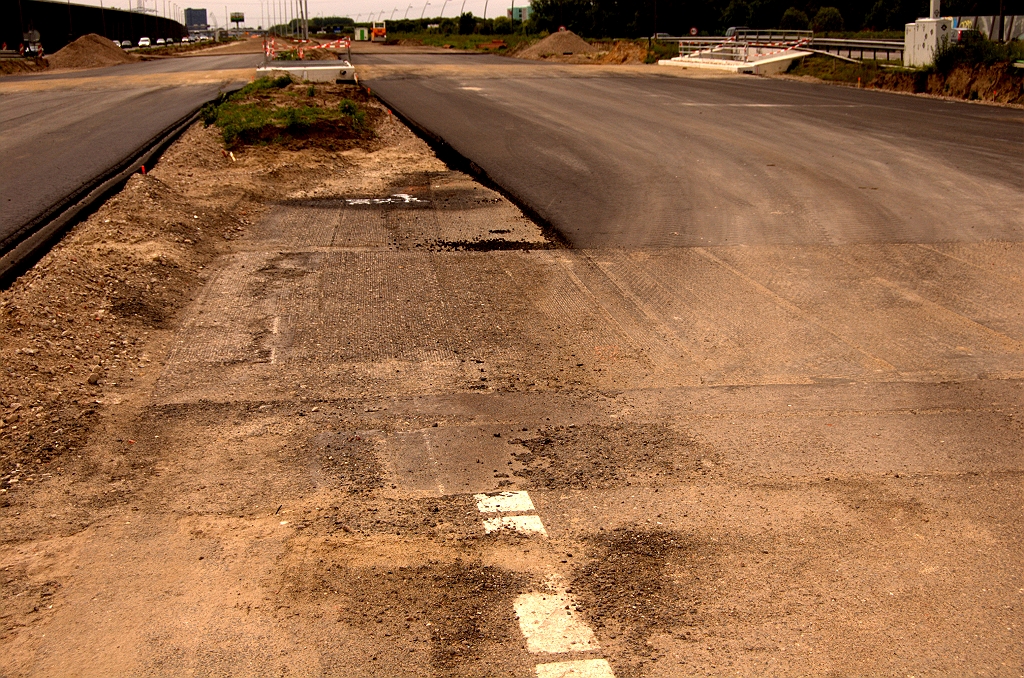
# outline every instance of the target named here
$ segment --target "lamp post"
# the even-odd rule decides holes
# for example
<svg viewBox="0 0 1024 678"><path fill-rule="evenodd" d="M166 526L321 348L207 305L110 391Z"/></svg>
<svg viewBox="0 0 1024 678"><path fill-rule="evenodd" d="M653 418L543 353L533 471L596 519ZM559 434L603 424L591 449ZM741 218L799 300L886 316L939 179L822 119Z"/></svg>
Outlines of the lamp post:
<svg viewBox="0 0 1024 678"><path fill-rule="evenodd" d="M414 7L413 6L411 3L407 8L405 12L404 19L407 19L409 10L410 10Z"/></svg>
<svg viewBox="0 0 1024 678"><path fill-rule="evenodd" d="M430 5L430 4L429 0L425 3L422 13L421 11L421 20L424 18L425 14L426 7Z"/></svg>
<svg viewBox="0 0 1024 678"><path fill-rule="evenodd" d="M449 0L444 0L442 7L442 9L439 16L443 18L443 14L445 10L446 6L446 5Z"/></svg>
<svg viewBox="0 0 1024 678"><path fill-rule="evenodd" d="M390 17L389 16L389 20L393 20L394 16L394 15L398 10L398 8L394 8L394 9Z"/></svg>

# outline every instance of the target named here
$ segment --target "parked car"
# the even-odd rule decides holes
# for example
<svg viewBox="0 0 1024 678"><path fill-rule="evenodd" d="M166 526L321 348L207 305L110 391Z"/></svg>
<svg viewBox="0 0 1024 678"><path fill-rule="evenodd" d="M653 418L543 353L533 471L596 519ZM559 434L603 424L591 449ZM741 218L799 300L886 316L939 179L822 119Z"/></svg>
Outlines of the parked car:
<svg viewBox="0 0 1024 678"><path fill-rule="evenodd" d="M123 40L119 45L123 48L130 48L134 45L133 44L130 40Z"/></svg>
<svg viewBox="0 0 1024 678"><path fill-rule="evenodd" d="M174 42L173 38L167 38L165 43L169 45L174 43Z"/></svg>
<svg viewBox="0 0 1024 678"><path fill-rule="evenodd" d="M165 39L161 38L158 38L156 41L156 45L162 45L166 44L166 43Z"/></svg>
<svg viewBox="0 0 1024 678"><path fill-rule="evenodd" d="M113 39L112 41L115 46L120 47L121 45L120 41Z"/></svg>
<svg viewBox="0 0 1024 678"><path fill-rule="evenodd" d="M187 36L184 37L183 36L180 42L183 44L186 44L190 42L190 38Z"/></svg>
<svg viewBox="0 0 1024 678"><path fill-rule="evenodd" d="M969 42L973 40L978 40L982 34L975 28L969 25L965 27L963 26L956 27L952 29L952 33L950 41L954 43L960 43Z"/></svg>
<svg viewBox="0 0 1024 678"><path fill-rule="evenodd" d="M141 37L137 45L141 48L146 47L150 47L152 44L150 38L146 37Z"/></svg>

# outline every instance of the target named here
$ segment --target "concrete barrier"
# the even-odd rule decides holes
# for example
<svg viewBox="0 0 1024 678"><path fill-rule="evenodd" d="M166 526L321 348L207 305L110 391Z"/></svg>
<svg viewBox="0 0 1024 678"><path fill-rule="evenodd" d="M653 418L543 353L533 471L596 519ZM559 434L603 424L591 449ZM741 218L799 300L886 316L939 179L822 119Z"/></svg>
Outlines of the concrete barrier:
<svg viewBox="0 0 1024 678"><path fill-rule="evenodd" d="M347 82L355 82L355 69L348 61L326 62L303 62L283 61L281 62L269 62L257 68L257 77L278 77L286 75L298 81L313 82L330 82L334 83Z"/></svg>

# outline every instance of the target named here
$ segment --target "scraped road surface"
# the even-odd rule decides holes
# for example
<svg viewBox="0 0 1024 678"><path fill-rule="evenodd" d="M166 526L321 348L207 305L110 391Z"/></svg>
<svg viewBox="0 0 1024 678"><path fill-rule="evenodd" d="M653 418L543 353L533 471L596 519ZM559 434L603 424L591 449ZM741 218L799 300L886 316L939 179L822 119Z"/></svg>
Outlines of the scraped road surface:
<svg viewBox="0 0 1024 678"><path fill-rule="evenodd" d="M108 375L74 406L97 421L88 442L31 475L6 471L0 566L9 603L0 615L0 671L8 675L241 675L601 677L708 675L1019 675L1024 667L1022 473L1024 381L1024 248L1020 236L1018 112L783 82L661 73L657 68L575 68L462 56L412 54L364 69L372 85L403 113L431 128L563 231L575 248L558 247L505 198L441 163L390 116L371 147L315 153L266 147L224 160L212 129L195 128L136 190L174 187L204 200L265 195L243 230L194 274L196 297L176 316L144 316L166 260L189 256L211 231L190 209L162 241L142 214L108 231L99 212L63 260L88 252L151 263L153 275L133 288L128 310L104 297L80 324L34 315L14 329L26 406L10 415L46 423L49 404L28 400L49 382L27 362L59 355L85 385L91 362L76 356L75 335L105 331L105 317L137 322L136 337L109 336ZM23 293L41 294L62 269L56 265ZM974 134L972 151L955 142L956 133Z"/></svg>
<svg viewBox="0 0 1024 678"><path fill-rule="evenodd" d="M3 187L3 207L0 211L0 253L23 236L30 227L94 181L152 144L161 134L205 102L213 98L230 82L248 80L262 55L176 58L97 69L0 78L0 124L5 132L0 138L0 183ZM248 78L237 69L248 69Z"/></svg>

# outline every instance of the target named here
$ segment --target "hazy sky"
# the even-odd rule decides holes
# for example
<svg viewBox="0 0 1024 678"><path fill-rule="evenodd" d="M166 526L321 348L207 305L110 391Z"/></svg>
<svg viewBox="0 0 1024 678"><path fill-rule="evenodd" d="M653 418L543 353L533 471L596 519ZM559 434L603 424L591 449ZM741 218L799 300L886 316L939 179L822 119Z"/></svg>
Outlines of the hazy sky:
<svg viewBox="0 0 1024 678"><path fill-rule="evenodd" d="M486 3L486 16L490 18L504 13L511 5L510 0L446 0L430 0L425 8L424 0L308 0L309 16L347 16L364 21L372 11L376 19L383 9L383 19L400 19L408 13L408 18L419 18L426 8L426 17L440 16L442 8L444 17L456 17L464 3L465 11L483 17ZM223 23L224 12L245 12L247 26L262 25L261 16L266 16L267 8L274 2L255 0L233 0L225 3L221 0L208 1L200 0L174 0L179 10L185 7L204 8L213 13L218 23ZM157 8L159 14L163 17L165 5L169 7L173 4L166 0L146 0L149 8ZM103 0L103 6L111 8L128 9L129 0ZM99 6L101 0L73 0L73 4L81 4ZM519 0L514 4L521 6L528 4L528 0ZM284 5L284 0L278 0L275 5L280 8ZM133 4L139 0L130 0Z"/></svg>

